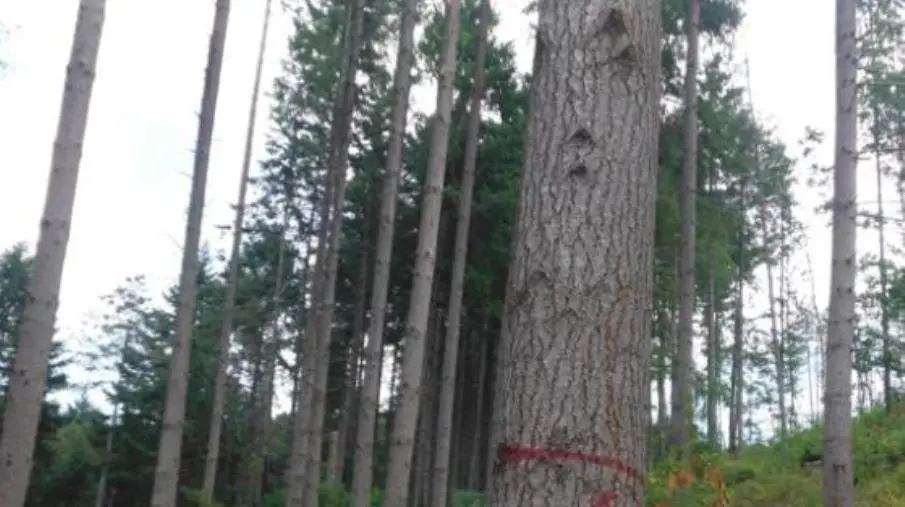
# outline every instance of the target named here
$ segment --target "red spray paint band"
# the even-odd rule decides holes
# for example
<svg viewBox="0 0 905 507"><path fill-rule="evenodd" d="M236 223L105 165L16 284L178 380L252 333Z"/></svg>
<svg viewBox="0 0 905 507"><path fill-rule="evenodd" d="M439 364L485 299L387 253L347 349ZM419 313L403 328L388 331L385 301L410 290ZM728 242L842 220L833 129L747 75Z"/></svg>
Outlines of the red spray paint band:
<svg viewBox="0 0 905 507"><path fill-rule="evenodd" d="M618 473L643 483L644 479L641 473L636 468L626 465L613 457L599 456L588 452L562 449L553 449L538 447L501 444L497 451L498 466L507 463L553 461L587 463L611 469ZM595 501L594 507L612 507L618 495L614 490L608 490L601 493Z"/></svg>

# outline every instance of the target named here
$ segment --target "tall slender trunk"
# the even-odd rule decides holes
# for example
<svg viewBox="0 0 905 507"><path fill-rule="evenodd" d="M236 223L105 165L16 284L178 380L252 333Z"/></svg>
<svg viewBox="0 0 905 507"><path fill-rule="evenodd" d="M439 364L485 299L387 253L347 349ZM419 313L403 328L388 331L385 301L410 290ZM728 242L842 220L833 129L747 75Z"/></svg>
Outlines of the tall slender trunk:
<svg viewBox="0 0 905 507"><path fill-rule="evenodd" d="M28 285L28 294L18 335L15 364L10 374L3 418L3 431L0 440L0 504L4 507L20 507L24 505L33 463L33 455L45 388L45 381L59 300L59 293L70 230L74 201L98 54L104 21L106 1L102 0L81 0L67 70L48 184L35 257L33 274Z"/></svg>
<svg viewBox="0 0 905 507"><path fill-rule="evenodd" d="M107 496L107 487L109 472L110 460L113 454L114 439L120 411L121 404L117 398L114 404L110 425L106 438L105 447L106 457L98 481L97 492L95 500L95 507L104 507ZM125 371L124 372L125 355L131 343L131 333L125 332L123 340L120 349L118 367L119 380L123 378Z"/></svg>
<svg viewBox="0 0 905 507"><path fill-rule="evenodd" d="M590 5L583 1L539 2L540 16L525 157L498 362L492 449L496 449L491 504L500 507L556 505L606 505L622 507L643 503L650 391L648 383L657 148L657 114L660 92L661 2L642 0L631 2L603 1ZM538 461L560 464L561 473L551 473L552 468Z"/></svg>
<svg viewBox="0 0 905 507"><path fill-rule="evenodd" d="M408 497L408 487L420 401L421 375L425 352L425 328L427 324L436 258L438 227L442 204L442 194L445 176L453 90L460 28L460 0L448 0L446 10L446 28L441 55L441 63L438 79L437 110L433 118L433 126L416 251L416 258L409 310L407 316L404 353L401 378L399 411L395 418L391 441L385 502L385 507L406 507Z"/></svg>
<svg viewBox="0 0 905 507"><path fill-rule="evenodd" d="M106 494L109 472L109 457L113 456L113 448L115 431L120 407L119 403L115 403L113 409L110 427L107 434L105 442L105 461L102 467L98 481L96 497L95 498L95 507L104 507L106 498Z"/></svg>
<svg viewBox="0 0 905 507"><path fill-rule="evenodd" d="M319 309L318 299L321 295L324 282L324 262L329 222L329 212L333 190L333 180L328 173L325 178L325 187L319 212L318 236L315 262L313 266L306 265L306 270L312 271L311 289L306 293L311 297L305 317L306 321L304 335L296 354L297 358L293 402L294 406L289 464L284 479L286 485L285 502L286 507L298 507L304 501L305 473L308 462L308 447L311 418L310 410L316 364L317 340L315 336ZM307 260L311 245L304 254Z"/></svg>
<svg viewBox="0 0 905 507"><path fill-rule="evenodd" d="M202 500L209 503L213 498L218 464L225 397L227 372L229 360L229 348L235 310L235 300L238 281L239 259L247 192L255 129L255 123L271 6L271 0L267 0L257 60L248 120L243 160L233 227L233 235L224 301L219 348L219 359L215 382L202 490Z"/></svg>
<svg viewBox="0 0 905 507"><path fill-rule="evenodd" d="M744 289L747 259L745 255L746 239L746 219L744 214L745 204L746 183L743 179L740 183L740 196L739 207L740 215L737 234L738 264L736 276L736 288L733 330L733 340L731 364L730 393L731 391L729 426L729 450L736 453L742 446L742 439L744 378Z"/></svg>
<svg viewBox="0 0 905 507"><path fill-rule="evenodd" d="M213 130L230 6L230 0L217 0L213 30L210 40L208 60L196 148L193 180L185 238L179 290L179 301L173 338L169 378L151 502L152 507L174 507L177 499L183 429L189 365L191 336L194 328L198 265L198 253L212 134Z"/></svg>
<svg viewBox="0 0 905 507"><path fill-rule="evenodd" d="M399 44L394 81L395 102L393 112L386 167L380 201L380 213L371 292L368 340L363 357L364 369L357 425L352 488L353 507L366 507L370 505L369 491L373 483L374 438L379 400L380 378L382 367L383 336L395 223L398 182L401 165L411 81L410 73L414 58L413 49L414 26L416 19L417 0L405 0L402 5ZM391 387L396 378L390 378Z"/></svg>
<svg viewBox="0 0 905 507"><path fill-rule="evenodd" d="M326 408L334 307L339 254L342 242L343 209L345 204L346 174L348 164L351 127L356 98L357 87L355 82L362 43L365 0L350 0L347 7L350 11L346 42L346 52L342 67L343 82L337 100L332 128L329 167L331 176L334 180L334 189L329 238L326 251L323 293L319 301L320 308L317 314L317 362L310 405L309 440L307 445L308 462L306 466L305 505L313 507L318 506L318 489L321 479L322 435Z"/></svg>
<svg viewBox="0 0 905 507"><path fill-rule="evenodd" d="M684 111L685 128L680 212L682 225L681 233L679 326L677 340L677 354L673 362L672 383L672 446L684 455L691 451L684 445L690 441L693 414L692 399L692 381L694 368L692 352L693 338L693 322L696 298L696 286L695 281L697 173L698 121L698 95L697 84L698 62L698 33L700 21L700 9L699 0L688 0L688 12L686 33L688 49L686 60Z"/></svg>
<svg viewBox="0 0 905 507"><path fill-rule="evenodd" d="M481 459L481 446L482 442L485 437L483 429L486 383L488 360L489 345L487 335L482 333L479 337L481 341L478 374L476 385L475 418L474 428L471 444L468 485L471 489L478 490L481 486L480 481L481 477L480 470L482 461Z"/></svg>
<svg viewBox="0 0 905 507"><path fill-rule="evenodd" d="M831 282L826 360L826 401L824 421L824 503L826 507L851 507L854 503L853 479L851 397L852 344L855 330L855 304L857 201L857 105L856 0L836 0L836 114L833 213L833 240Z"/></svg>
<svg viewBox="0 0 905 507"><path fill-rule="evenodd" d="M337 459L332 462L328 470L328 481L338 483L343 483L345 467L346 448L354 422L359 390L360 368L365 332L365 313L366 309L369 259L368 253L362 252L360 261L356 301L354 312L351 344L348 351L348 357L346 369L346 378L336 444Z"/></svg>
<svg viewBox="0 0 905 507"><path fill-rule="evenodd" d="M462 301L475 173L484 88L484 70L486 58L486 43L490 14L489 0L482 0L478 22L474 78L466 138L465 157L460 192L449 300L449 306L443 360L437 428L437 445L433 473L432 507L445 507L448 503L448 486L451 440L453 429L453 416L459 343L461 329Z"/></svg>
<svg viewBox="0 0 905 507"><path fill-rule="evenodd" d="M706 312L707 328L707 392L706 397L707 419L707 435L708 441L713 448L717 448L719 444L719 434L717 414L718 398L718 377L717 352L720 345L716 312L717 303L715 289L715 278L716 270L714 257L711 252L709 263L708 284L708 300Z"/></svg>
<svg viewBox="0 0 905 507"><path fill-rule="evenodd" d="M892 411L893 406L892 377L892 361L891 342L889 328L889 312L887 291L888 283L886 263L885 224L883 196L883 177L879 145L879 135L878 131L879 113L875 105L873 113L874 118L873 137L876 164L875 169L877 193L877 223L879 239L879 265L881 328L882 351L883 385L883 393L885 406L887 411Z"/></svg>
<svg viewBox="0 0 905 507"><path fill-rule="evenodd" d="M271 417L273 402L276 360L280 331L279 321L281 314L285 272L285 262L288 222L288 217L284 222L281 233L275 274L272 300L274 311L270 327L270 338L262 336L261 355L260 394L253 400L254 414L252 437L252 455L248 463L249 505L254 506L261 505L263 490L263 476L271 434ZM303 280L307 277L305 272Z"/></svg>
<svg viewBox="0 0 905 507"><path fill-rule="evenodd" d="M768 310L770 322L770 332L775 371L774 379L776 384L778 403L780 434L780 440L784 442L787 434L787 420L785 396L786 392L782 348L776 308L776 300L773 267L773 261L769 259L765 262L766 269L768 304ZM763 244L767 245L770 241L767 225L767 203L761 203L761 230ZM764 170L759 166L758 171Z"/></svg>

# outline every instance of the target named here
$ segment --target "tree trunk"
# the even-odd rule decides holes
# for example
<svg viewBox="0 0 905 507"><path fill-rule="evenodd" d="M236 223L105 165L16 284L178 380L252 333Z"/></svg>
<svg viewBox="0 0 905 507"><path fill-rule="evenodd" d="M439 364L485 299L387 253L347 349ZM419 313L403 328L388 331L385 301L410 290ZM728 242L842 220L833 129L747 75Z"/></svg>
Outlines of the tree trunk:
<svg viewBox="0 0 905 507"><path fill-rule="evenodd" d="M402 5L399 46L394 81L395 97L386 166L380 202L380 216L377 239L370 306L370 319L368 331L368 341L363 358L364 368L357 426L352 487L353 507L368 507L370 503L370 490L373 480L374 438L379 400L380 380L382 366L383 336L393 244L399 174L401 167L411 80L410 73L414 58L413 49L414 28L416 17L417 0L406 0Z"/></svg>
<svg viewBox="0 0 905 507"><path fill-rule="evenodd" d="M829 507L850 507L854 505L852 445L851 390L852 348L855 320L856 234L857 225L856 178L858 150L857 145L857 72L856 49L856 2L852 0L836 0L836 128L834 172L832 268L826 360L826 387L824 429L824 506Z"/></svg>
<svg viewBox="0 0 905 507"><path fill-rule="evenodd" d="M152 507L174 507L177 497L191 341L195 318L196 281L198 270L198 253L210 151L230 5L230 0L217 0L213 29L210 40L208 60L195 155L193 180L185 238L179 290L179 301L173 338L168 385L151 502Z"/></svg>
<svg viewBox="0 0 905 507"><path fill-rule="evenodd" d="M425 332L431 300L438 234L438 225L442 204L442 194L445 176L453 90L459 37L460 11L460 0L447 0L446 25L438 82L437 109L433 119L433 127L416 252L416 259L410 303L407 317L401 381L399 410L394 420L393 433L391 439L385 502L385 507L406 507L408 498L408 489L420 401L421 376L425 353Z"/></svg>
<svg viewBox="0 0 905 507"><path fill-rule="evenodd" d="M706 317L707 323L707 392L706 396L707 416L707 436L709 444L715 449L719 447L719 434L717 414L719 380L718 375L717 352L720 345L719 341L718 324L716 314L716 307L715 278L716 270L714 257L711 252L709 261L707 313Z"/></svg>
<svg viewBox="0 0 905 507"><path fill-rule="evenodd" d="M700 9L699 0L688 0L687 35L688 50L686 60L685 89L685 123L683 165L680 210L682 225L680 261L680 288L679 321L677 341L677 354L673 362L672 387L672 446L686 455L689 450L684 447L691 439L693 412L691 396L694 366L692 353L693 337L693 322L696 298L695 269L697 169L698 122L697 78L698 64L698 33L700 21Z"/></svg>
<svg viewBox="0 0 905 507"><path fill-rule="evenodd" d="M328 469L328 481L336 483L343 483L344 477L347 445L354 422L358 399L361 358L363 349L365 330L365 313L366 309L369 257L364 251L361 256L356 299L352 336L352 342L349 348L346 369L347 376L343 390L342 406L338 428L337 443L336 451L339 458L331 463Z"/></svg>
<svg viewBox="0 0 905 507"><path fill-rule="evenodd" d="M478 336L480 340L479 353L480 353L478 378L475 384L476 388L475 415L474 429L471 443L470 460L468 468L469 472L468 487L474 490L479 490L481 486L480 481L481 476L480 471L482 461L481 458L481 446L484 436L482 429L484 418L484 411L488 356L489 349L487 336L482 334Z"/></svg>
<svg viewBox="0 0 905 507"><path fill-rule="evenodd" d="M261 505L263 490L263 476L271 434L271 417L273 402L276 360L279 344L279 320L281 313L285 266L286 240L288 224L285 220L281 234L275 275L273 299L274 313L272 317L270 340L263 336L260 351L260 394L255 396L252 403L254 410L252 428L252 451L248 464L248 484L249 488L247 500L250 506ZM301 279L307 279L307 269Z"/></svg>
<svg viewBox="0 0 905 507"><path fill-rule="evenodd" d="M239 259L248 184L255 128L255 122L270 13L271 1L267 0L253 86L239 187L233 229L233 235L224 301L221 329L219 359L215 382L202 490L202 501L210 503L213 499L219 456L228 364L230 339L232 332L239 267Z"/></svg>
<svg viewBox="0 0 905 507"><path fill-rule="evenodd" d="M297 370L293 401L294 406L291 444L288 468L285 475L285 507L295 507L301 505L304 500L306 466L309 462L308 451L311 418L310 412L312 392L314 387L317 354L317 341L316 332L318 315L320 308L318 300L321 296L324 279L327 235L329 224L329 211L333 189L333 180L328 174L325 180L325 188L319 212L321 222L318 226L318 235L316 257L313 267L313 280L309 294L311 298L307 314L303 341L297 355L301 360L296 363ZM308 249L303 256L308 257Z"/></svg>
<svg viewBox="0 0 905 507"><path fill-rule="evenodd" d="M773 352L775 367L775 379L778 399L778 405L780 428L780 441L784 443L787 433L787 421L785 397L786 390L784 377L783 354L780 334L778 326L778 317L776 309L776 299L774 287L773 267L773 259L767 259L765 263L767 280L768 311L770 320L771 347ZM767 226L767 204L761 203L761 228L763 245L767 245L770 241ZM757 165L760 166L759 156ZM759 167L759 171L764 170Z"/></svg>
<svg viewBox="0 0 905 507"><path fill-rule="evenodd" d="M24 505L33 463L33 454L44 395L45 379L59 301L59 293L69 235L87 119L105 14L106 0L82 0L80 4L66 77L50 173L34 263L33 275L28 284L28 295L19 331L15 363L10 375L3 419L3 430L0 439L0 506L19 507Z"/></svg>
<svg viewBox="0 0 905 507"><path fill-rule="evenodd" d="M497 450L491 504L499 507L587 505L640 506L644 497L643 471L646 464L649 391L648 380L657 153L657 118L660 84L660 2L645 0L632 2L572 0L540 3L535 72L532 79L532 100L508 288L496 387L493 448Z"/></svg>
<svg viewBox="0 0 905 507"><path fill-rule="evenodd" d="M484 92L484 70L486 58L486 43L490 14L489 0L482 0L476 46L475 69L466 142L457 220L446 333L444 348L437 427L437 444L433 472L432 507L446 507L449 501L448 486L451 440L453 429L453 413L456 385L456 375L461 327L463 289L466 263L479 133L481 121L481 109Z"/></svg>
<svg viewBox="0 0 905 507"><path fill-rule="evenodd" d="M881 326L882 354L883 382L883 391L885 407L888 412L892 412L893 404L892 371L892 356L889 325L889 302L887 292L888 283L886 262L885 225L883 198L883 179L878 129L879 113L875 106L874 111L874 131L873 136L875 151L876 166L875 167L877 192L877 221L879 240L879 267Z"/></svg>
<svg viewBox="0 0 905 507"><path fill-rule="evenodd" d="M317 343L316 366L310 407L309 440L307 444L308 463L306 467L305 501L303 505L314 507L318 506L318 489L321 479L322 436L326 407L330 354L339 252L342 242L343 209L345 204L346 174L348 164L350 134L356 96L356 78L362 42L365 0L350 0L345 53L342 68L343 81L334 111L330 148L329 173L334 180L334 189L329 238L326 251L323 293L318 303L316 339Z"/></svg>

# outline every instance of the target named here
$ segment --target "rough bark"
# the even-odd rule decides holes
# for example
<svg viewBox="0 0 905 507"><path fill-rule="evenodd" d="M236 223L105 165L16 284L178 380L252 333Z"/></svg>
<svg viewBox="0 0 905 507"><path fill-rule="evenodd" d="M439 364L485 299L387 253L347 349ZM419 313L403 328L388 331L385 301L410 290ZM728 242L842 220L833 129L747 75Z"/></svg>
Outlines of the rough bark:
<svg viewBox="0 0 905 507"><path fill-rule="evenodd" d="M232 334L239 266L239 259L248 184L255 128L255 122L271 7L271 1L267 0L257 60L250 107L233 229L233 234L224 300L219 348L219 357L214 389L208 442L203 476L202 499L209 503L213 497L218 465L228 366L230 338Z"/></svg>
<svg viewBox="0 0 905 507"><path fill-rule="evenodd" d="M660 82L660 3L653 0L625 1L573 0L541 3L527 140L499 360L494 413L494 479L490 502L496 506L636 506L643 503L649 397L648 372L653 275L654 207L657 166L657 118Z"/></svg>
<svg viewBox="0 0 905 507"><path fill-rule="evenodd" d="M305 472L304 501L305 506L318 507L318 488L321 481L321 468L323 429L326 406L334 307L339 254L342 243L342 227L349 154L350 133L357 88L355 81L362 42L365 0L350 0L344 60L342 64L342 83L338 94L331 131L330 154L328 165L334 188L332 210L329 222L330 229L326 251L322 296L318 301L320 307L317 312L316 345L316 366L311 393L309 431L307 447L307 463Z"/></svg>
<svg viewBox="0 0 905 507"><path fill-rule="evenodd" d="M3 419L3 431L0 440L0 506L19 507L24 505L33 463L33 454L44 394L46 373L59 301L59 292L70 231L74 201L98 54L104 21L106 2L102 0L81 0L67 70L48 184L35 257L33 274L28 286L28 295L19 332L15 363L10 375Z"/></svg>
<svg viewBox="0 0 905 507"><path fill-rule="evenodd" d="M416 257L410 303L407 316L400 390L399 410L394 419L393 432L391 437L385 503L385 507L403 507L407 505L411 467L421 394L421 376L425 353L425 335L431 300L438 234L438 223L440 216L445 175L453 91L459 36L460 0L448 0L446 10L446 28L441 54L441 61L438 79L437 109L433 119L433 126L416 251Z"/></svg>
<svg viewBox="0 0 905 507"><path fill-rule="evenodd" d="M190 353L190 344L194 323L197 286L198 254L211 144L230 7L230 0L217 0L213 28L210 40L207 66L195 154L193 177L185 237L179 289L179 298L172 344L167 392L151 502L152 507L174 507L177 497Z"/></svg>
<svg viewBox="0 0 905 507"><path fill-rule="evenodd" d="M832 263L826 359L826 379L824 429L824 506L829 507L850 507L854 504L853 479L851 397L852 344L854 336L855 302L857 203L857 105L856 4L855 0L836 0L836 117L834 174Z"/></svg>
<svg viewBox="0 0 905 507"><path fill-rule="evenodd" d="M700 22L700 11L699 0L688 0L688 11L686 31L688 48L686 59L684 114L685 121L682 184L680 192L680 212L682 227L681 235L679 321L677 341L677 354L673 363L672 382L672 434L671 443L676 450L688 451L684 447L691 437L693 412L692 403L693 359L692 355L693 335L693 322L696 298L696 286L695 281L697 172L698 118L697 76L698 64L698 30Z"/></svg>
<svg viewBox="0 0 905 507"><path fill-rule="evenodd" d="M444 348L437 427L437 443L433 472L432 507L446 507L448 500L448 485L451 441L453 429L453 413L456 385L456 375L461 327L463 291L476 165L478 140L481 121L481 109L484 92L484 70L486 58L486 43L490 14L489 0L482 0L478 24L474 75L469 118L467 128L465 154L457 216L447 324Z"/></svg>

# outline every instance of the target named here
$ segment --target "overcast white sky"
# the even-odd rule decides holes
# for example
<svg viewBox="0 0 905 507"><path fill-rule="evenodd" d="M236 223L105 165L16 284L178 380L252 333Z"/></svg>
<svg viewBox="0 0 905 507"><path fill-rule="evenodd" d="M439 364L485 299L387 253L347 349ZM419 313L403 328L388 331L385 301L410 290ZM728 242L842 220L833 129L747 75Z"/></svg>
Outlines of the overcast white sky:
<svg viewBox="0 0 905 507"><path fill-rule="evenodd" d="M145 273L152 288L160 291L177 279L207 45L213 13L214 0L109 0L65 271L59 317L60 338L78 348L78 327L102 308L99 299L130 275ZM6 0L0 3L0 21L9 27L9 36L0 43L0 57L10 65L0 77L0 250L22 240L34 244L43 201L64 76L78 2L74 0ZM834 110L833 3L822 0L758 0L748 2L746 20L738 39L737 58L750 58L753 97L759 114L797 154L796 144L808 125L825 131L831 141ZM225 244L213 225L230 223L241 160L254 65L264 4L263 0L233 0L212 152L203 237L221 249ZM818 303L825 306L829 287L829 230L825 221L810 218L814 200L798 193L808 204L800 215L808 227L808 249L816 271ZM494 0L503 17L495 36L516 43L520 68L528 71L532 50L527 18L521 12L528 0ZM268 90L283 57L288 33L288 18L276 8L265 68L264 90ZM862 200L876 202L872 171L862 169ZM269 106L260 109L256 155L261 155ZM435 91L424 88L416 92L416 106L431 109ZM872 249L876 241L864 233L858 241L862 251ZM832 142L819 151L821 162L829 163Z"/></svg>

